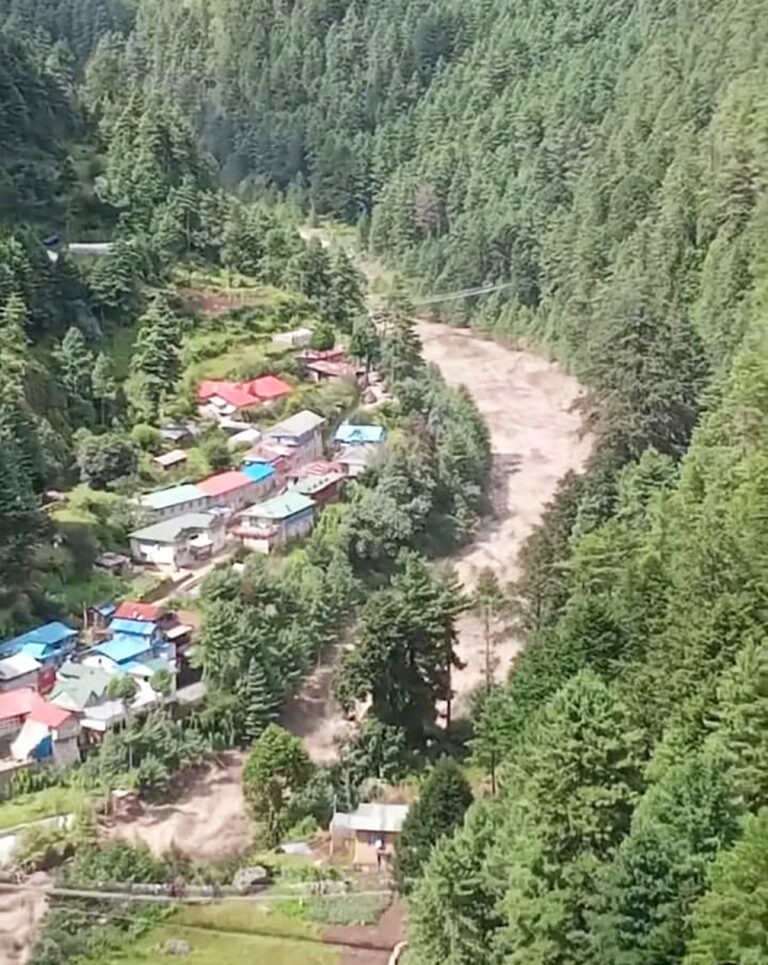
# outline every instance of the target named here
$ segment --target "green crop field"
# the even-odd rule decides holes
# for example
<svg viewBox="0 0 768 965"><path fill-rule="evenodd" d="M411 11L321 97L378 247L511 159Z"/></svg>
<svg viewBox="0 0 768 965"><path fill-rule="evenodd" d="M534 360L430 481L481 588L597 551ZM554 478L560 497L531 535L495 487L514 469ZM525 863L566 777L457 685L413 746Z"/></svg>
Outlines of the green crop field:
<svg viewBox="0 0 768 965"><path fill-rule="evenodd" d="M275 913L268 913L251 901L204 906L191 906L182 909L160 927L153 929L129 949L100 959L100 965L144 965L169 962L169 956L161 951L167 941L185 941L190 947L190 953L181 959L189 965L243 965L260 962L284 965L338 965L339 951L320 943L321 928L307 922L297 921Z"/></svg>

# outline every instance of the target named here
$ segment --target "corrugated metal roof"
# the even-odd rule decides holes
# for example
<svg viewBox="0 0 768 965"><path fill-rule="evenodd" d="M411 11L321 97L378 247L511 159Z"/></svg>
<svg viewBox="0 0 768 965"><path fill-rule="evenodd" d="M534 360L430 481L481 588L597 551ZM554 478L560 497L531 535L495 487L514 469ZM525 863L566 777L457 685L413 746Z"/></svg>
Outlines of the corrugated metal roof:
<svg viewBox="0 0 768 965"><path fill-rule="evenodd" d="M5 681L11 680L36 671L41 667L40 662L26 652L19 652L0 661L0 680Z"/></svg>
<svg viewBox="0 0 768 965"><path fill-rule="evenodd" d="M144 507L151 510L161 510L187 502L197 501L205 497L195 484L182 484L146 494L140 498L140 504Z"/></svg>
<svg viewBox="0 0 768 965"><path fill-rule="evenodd" d="M230 470L206 478L200 481L197 485L201 492L210 497L217 497L251 485L252 481L245 473L237 470Z"/></svg>
<svg viewBox="0 0 768 965"><path fill-rule="evenodd" d="M146 638L150 638L157 632L158 628L156 623L142 619L137 619L115 618L110 623L108 629L114 634L124 634Z"/></svg>
<svg viewBox="0 0 768 965"><path fill-rule="evenodd" d="M344 423L337 430L334 437L336 442L344 444L373 444L382 442L386 434L384 426Z"/></svg>
<svg viewBox="0 0 768 965"><path fill-rule="evenodd" d="M35 628L17 636L6 640L0 643L0 651L5 652L14 649L19 649L26 643L39 643L56 646L62 643L76 634L76 630L59 621L54 621Z"/></svg>
<svg viewBox="0 0 768 965"><path fill-rule="evenodd" d="M173 543L184 530L208 530L218 522L215 516L205 513L187 513L157 523L132 532L130 538L146 541L162 543Z"/></svg>
<svg viewBox="0 0 768 965"><path fill-rule="evenodd" d="M148 603L132 601L122 601L113 613L115 618L141 621L156 622L162 614L162 608Z"/></svg>
<svg viewBox="0 0 768 965"><path fill-rule="evenodd" d="M323 417L310 410L303 410L286 419L266 430L265 435L270 436L282 436L286 435L299 436L303 435L316 429L326 421Z"/></svg>
<svg viewBox="0 0 768 965"><path fill-rule="evenodd" d="M91 653L99 654L108 658L119 664L135 659L142 654L150 652L151 647L147 640L138 636L127 634L119 634L114 636L109 640L92 648Z"/></svg>
<svg viewBox="0 0 768 965"><path fill-rule="evenodd" d="M64 710L52 704L30 688L19 688L0 695L0 720L26 716L31 719L55 728L59 726L71 716L69 711Z"/></svg>
<svg viewBox="0 0 768 965"><path fill-rule="evenodd" d="M356 811L350 813L336 812L331 822L331 829L349 828L353 830L376 832L399 833L401 829L409 810L409 805L391 804L373 802L361 804Z"/></svg>
<svg viewBox="0 0 768 965"><path fill-rule="evenodd" d="M254 462L243 465L242 473L248 477L251 481L256 483L261 482L272 476L274 476L275 472L274 468L271 464L263 462Z"/></svg>
<svg viewBox="0 0 768 965"><path fill-rule="evenodd" d="M292 488L284 493L257 504L244 511L243 517L281 520L313 508L315 504L312 499Z"/></svg>

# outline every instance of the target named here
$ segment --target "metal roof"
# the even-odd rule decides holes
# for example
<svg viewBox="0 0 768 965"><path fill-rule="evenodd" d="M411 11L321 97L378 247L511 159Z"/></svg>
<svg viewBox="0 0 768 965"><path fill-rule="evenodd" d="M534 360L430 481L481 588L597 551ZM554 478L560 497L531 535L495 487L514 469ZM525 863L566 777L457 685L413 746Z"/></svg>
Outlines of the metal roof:
<svg viewBox="0 0 768 965"><path fill-rule="evenodd" d="M187 483L171 487L143 495L139 500L142 506L151 510L162 510L182 503L202 500L205 494L195 485Z"/></svg>
<svg viewBox="0 0 768 965"><path fill-rule="evenodd" d="M20 649L23 645L32 643L56 646L76 635L77 631L63 623L59 621L54 621L35 628L17 636L6 640L0 643L0 652L6 652Z"/></svg>
<svg viewBox="0 0 768 965"><path fill-rule="evenodd" d="M373 803L362 803L355 811L350 813L336 812L331 820L331 829L338 828L349 828L356 831L363 831L396 833L400 832L409 810L409 805Z"/></svg>
<svg viewBox="0 0 768 965"><path fill-rule="evenodd" d="M310 410L303 410L266 430L265 435L270 436L282 436L286 435L301 436L316 429L327 421L323 417Z"/></svg>
<svg viewBox="0 0 768 965"><path fill-rule="evenodd" d="M197 484L201 492L210 497L218 497L250 485L254 481L241 471L235 470L229 470L208 477Z"/></svg>
<svg viewBox="0 0 768 965"><path fill-rule="evenodd" d="M356 443L371 444L380 443L384 438L386 433L384 427L379 425L371 425L344 423L337 429L334 438L336 442L345 444Z"/></svg>
<svg viewBox="0 0 768 965"><path fill-rule="evenodd" d="M33 672L37 671L41 665L39 661L27 653L23 652L19 652L0 661L0 681L9 681Z"/></svg>
<svg viewBox="0 0 768 965"><path fill-rule="evenodd" d="M117 634L107 641L92 648L90 652L102 655L119 664L124 663L150 651L151 647L148 641L141 637L129 634Z"/></svg>
<svg viewBox="0 0 768 965"><path fill-rule="evenodd" d="M257 483L265 480L271 476L274 476L275 472L274 468L271 464L264 462L254 462L246 464L242 467L242 473L248 477L253 482Z"/></svg>
<svg viewBox="0 0 768 965"><path fill-rule="evenodd" d="M243 516L261 518L281 520L313 508L315 504L312 499L296 490L293 489L244 510Z"/></svg>
<svg viewBox="0 0 768 965"><path fill-rule="evenodd" d="M114 618L109 624L108 629L114 634L127 634L132 636L151 637L157 632L157 624L151 621L142 619L120 618Z"/></svg>
<svg viewBox="0 0 768 965"><path fill-rule="evenodd" d="M146 541L162 543L174 543L183 531L187 530L207 530L218 523L217 517L207 513L187 513L154 524L135 531L129 534L130 538Z"/></svg>

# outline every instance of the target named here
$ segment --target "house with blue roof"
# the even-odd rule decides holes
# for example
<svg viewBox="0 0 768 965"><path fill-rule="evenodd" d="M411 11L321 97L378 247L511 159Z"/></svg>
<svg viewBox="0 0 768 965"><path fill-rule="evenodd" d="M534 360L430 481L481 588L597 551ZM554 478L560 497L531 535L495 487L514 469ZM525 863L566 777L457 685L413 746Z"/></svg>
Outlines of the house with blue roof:
<svg viewBox="0 0 768 965"><path fill-rule="evenodd" d="M383 426L377 425L354 424L346 422L340 425L335 433L334 440L338 445L375 445L383 442L386 436L386 432Z"/></svg>
<svg viewBox="0 0 768 965"><path fill-rule="evenodd" d="M108 640L91 648L83 660L83 666L96 667L109 671L117 671L126 672L126 665L143 657L151 658L153 654L153 647L149 638L132 634L116 633Z"/></svg>
<svg viewBox="0 0 768 965"><path fill-rule="evenodd" d="M108 628L112 635L122 635L135 636L149 641L150 646L160 642L164 637L163 631L158 623L144 620L138 620L123 618L115 618L110 621Z"/></svg>
<svg viewBox="0 0 768 965"><path fill-rule="evenodd" d="M247 462L241 467L241 471L245 476L249 478L254 485L252 491L257 501L263 499L271 493L277 487L277 475L274 466L267 462Z"/></svg>
<svg viewBox="0 0 768 965"><path fill-rule="evenodd" d="M78 631L59 621L53 621L6 640L0 643L0 659L19 653L24 653L44 664L59 666L76 649Z"/></svg>

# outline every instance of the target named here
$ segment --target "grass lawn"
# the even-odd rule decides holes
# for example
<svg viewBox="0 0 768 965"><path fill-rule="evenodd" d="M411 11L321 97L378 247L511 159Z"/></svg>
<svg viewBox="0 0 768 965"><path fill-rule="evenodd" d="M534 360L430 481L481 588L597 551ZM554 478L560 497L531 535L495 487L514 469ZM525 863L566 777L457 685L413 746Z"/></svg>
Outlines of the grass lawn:
<svg viewBox="0 0 768 965"><path fill-rule="evenodd" d="M87 793L80 788L53 786L36 792L18 796L9 801L0 803L0 830L5 830L14 826L61 814L73 813L84 801Z"/></svg>
<svg viewBox="0 0 768 965"><path fill-rule="evenodd" d="M169 962L169 957L161 952L162 947L168 940L183 940L189 944L191 952L180 960L191 965L248 965L262 962L283 965L338 965L339 950L320 944L320 929L314 925L266 912L254 902L243 901L203 906L188 906L180 910L167 922L151 931L127 950L100 958L100 965L145 965Z"/></svg>

